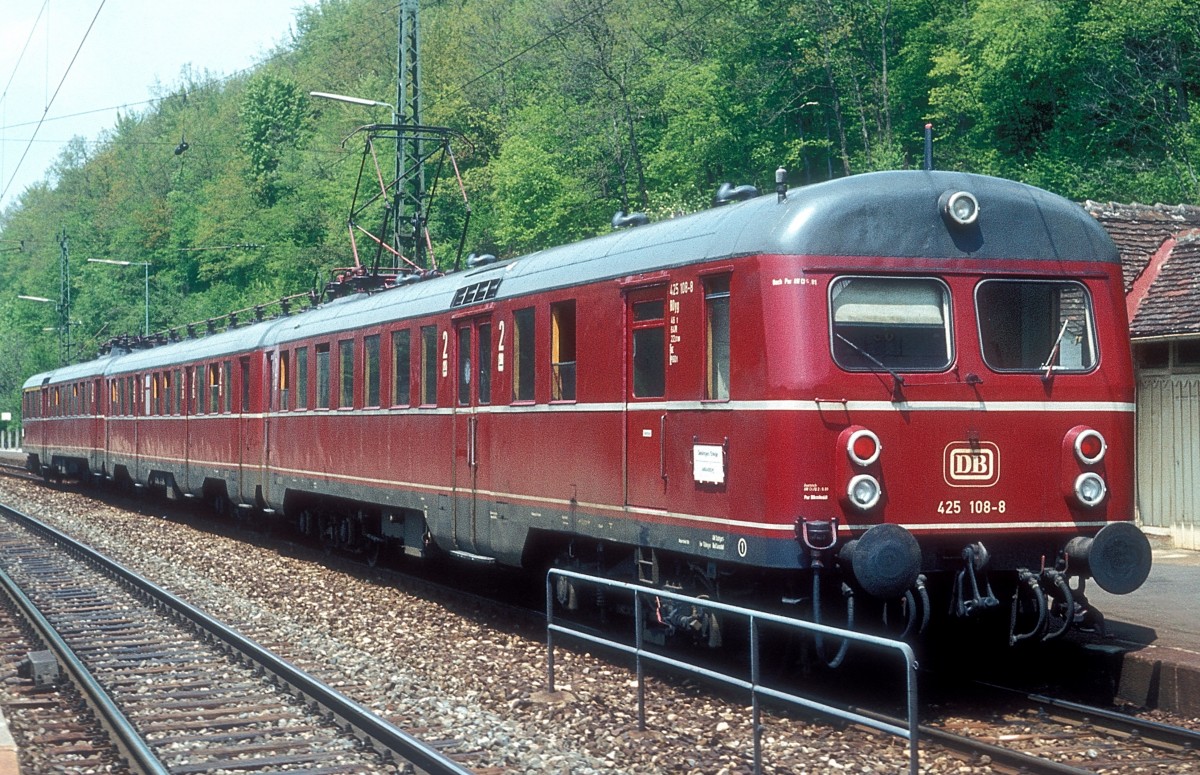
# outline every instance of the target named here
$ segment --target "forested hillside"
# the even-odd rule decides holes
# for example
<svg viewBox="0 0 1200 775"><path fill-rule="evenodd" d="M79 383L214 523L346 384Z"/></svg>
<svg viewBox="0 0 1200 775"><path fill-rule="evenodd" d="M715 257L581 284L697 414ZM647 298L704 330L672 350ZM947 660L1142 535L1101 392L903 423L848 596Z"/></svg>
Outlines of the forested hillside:
<svg viewBox="0 0 1200 775"><path fill-rule="evenodd" d="M421 0L423 123L453 127L471 140L455 148L473 209L466 249L509 255L605 231L615 210L645 210L655 218L706 207L720 181L772 187L775 168L785 166L793 186L866 171L921 165L923 125L934 126L936 166L1018 178L1076 199L1196 203L1200 198L1200 5L1195 0ZM388 110L313 100L312 89L394 102L397 12L394 0L326 0L298 12L291 40L252 72L228 80L185 71L152 107L123 116L100 141L77 139L47 177L0 217L0 409L17 412L19 385L29 374L59 362L54 305L17 300L19 294L59 299L59 233L70 237L74 359L93 356L100 340L142 330L143 268L86 264L88 258L148 263L152 332L306 290L329 268L350 263L345 221L360 163L358 140L342 141L358 124L389 120ZM441 185L431 220L436 257L452 261L463 209L456 185Z"/></svg>

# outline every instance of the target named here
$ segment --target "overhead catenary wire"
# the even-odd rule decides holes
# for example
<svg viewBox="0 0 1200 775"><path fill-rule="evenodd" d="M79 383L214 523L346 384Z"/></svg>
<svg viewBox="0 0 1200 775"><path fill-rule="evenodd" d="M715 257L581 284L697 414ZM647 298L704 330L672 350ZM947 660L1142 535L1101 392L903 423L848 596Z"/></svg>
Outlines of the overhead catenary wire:
<svg viewBox="0 0 1200 775"><path fill-rule="evenodd" d="M35 33L49 3L49 0L44 0L36 18L31 27L30 32L13 68L13 70L2 92L0 92L0 105L4 102L7 97L10 88L13 82Z"/></svg>
<svg viewBox="0 0 1200 775"><path fill-rule="evenodd" d="M35 127L31 136L8 181L0 193L0 201L6 196L33 144L44 120L72 69L98 18L105 5L107 0L101 0L95 13L53 93L49 98L43 111L42 118Z"/></svg>

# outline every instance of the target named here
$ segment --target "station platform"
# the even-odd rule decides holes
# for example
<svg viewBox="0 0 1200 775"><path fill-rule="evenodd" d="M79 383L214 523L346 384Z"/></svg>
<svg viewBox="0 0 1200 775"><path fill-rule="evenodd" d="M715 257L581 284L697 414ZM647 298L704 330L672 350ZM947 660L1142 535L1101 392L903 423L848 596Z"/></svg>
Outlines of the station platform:
<svg viewBox="0 0 1200 775"><path fill-rule="evenodd" d="M1086 590L1089 602L1105 616L1105 637L1090 636L1079 639L1085 650L1110 653L1114 673L1115 699L1141 707L1149 707L1189 717L1200 717L1200 552L1170 548L1164 545L1155 545L1151 574L1143 587L1127 595L1110 595L1091 583Z"/></svg>

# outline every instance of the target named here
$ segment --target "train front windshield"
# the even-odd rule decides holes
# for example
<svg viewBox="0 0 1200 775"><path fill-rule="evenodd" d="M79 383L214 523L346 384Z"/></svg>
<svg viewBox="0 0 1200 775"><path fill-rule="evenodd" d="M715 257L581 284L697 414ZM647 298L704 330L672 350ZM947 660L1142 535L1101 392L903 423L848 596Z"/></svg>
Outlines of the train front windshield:
<svg viewBox="0 0 1200 775"><path fill-rule="evenodd" d="M976 302L982 351L986 363L993 371L1088 371L1098 363L1097 343L1090 295L1082 284L1070 281L988 280L978 284Z"/></svg>
<svg viewBox="0 0 1200 775"><path fill-rule="evenodd" d="M848 371L932 372L947 370L955 359L950 290L939 278L873 277L840 277L831 284L830 298L832 349L836 364ZM1091 297L1085 286L1077 281L1000 279L980 281L974 292L979 344L985 364L994 372L1088 372L1098 364L1099 355Z"/></svg>
<svg viewBox="0 0 1200 775"><path fill-rule="evenodd" d="M838 365L849 371L893 370L898 371L944 371L953 362L953 347L949 289L939 279L927 278L872 277L844 277L835 280L831 287L833 354Z"/></svg>

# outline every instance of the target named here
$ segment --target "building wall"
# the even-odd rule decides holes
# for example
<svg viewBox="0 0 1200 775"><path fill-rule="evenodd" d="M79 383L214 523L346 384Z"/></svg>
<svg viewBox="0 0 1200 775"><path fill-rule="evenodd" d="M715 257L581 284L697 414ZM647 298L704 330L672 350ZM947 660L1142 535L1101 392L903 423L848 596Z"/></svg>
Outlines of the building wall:
<svg viewBox="0 0 1200 775"><path fill-rule="evenodd" d="M1200 373L1177 373L1170 369L1140 370L1138 377L1137 413L1137 507L1139 520L1148 533L1170 536L1177 548L1200 549Z"/></svg>

